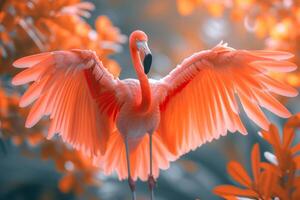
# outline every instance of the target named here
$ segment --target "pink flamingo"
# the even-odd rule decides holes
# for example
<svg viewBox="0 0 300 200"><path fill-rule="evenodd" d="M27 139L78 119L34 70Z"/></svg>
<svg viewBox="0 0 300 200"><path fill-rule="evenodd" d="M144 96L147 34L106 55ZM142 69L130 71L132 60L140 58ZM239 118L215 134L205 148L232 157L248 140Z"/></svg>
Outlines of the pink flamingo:
<svg viewBox="0 0 300 200"><path fill-rule="evenodd" d="M38 122L43 115L50 115L51 122L48 133L48 138L52 137L55 133L59 133L64 141L91 156L107 175L116 170L120 179L128 178L130 189L135 200L135 182L137 178L148 181L152 199L156 179L159 173L159 169L167 169L171 161L205 143L226 135L227 131L247 133L239 117L238 98L248 117L263 129L268 129L269 122L259 107L263 107L282 117L289 117L290 113L282 104L273 97L271 93L292 97L298 94L297 90L270 77L269 71L286 72L295 70L298 66L285 60L292 57L291 53L276 51L258 51L236 50L224 44L220 44L210 50L201 51L186 59L166 76L160 80L148 79L147 75L150 69L152 57L147 44L148 39L146 34L141 31L134 31L130 37L130 50L133 63L138 79L130 79L120 80L112 76L106 69L93 51L86 50L55 51L25 57L15 61L13 65L18 68L28 68L15 76L12 82L15 86L34 81L20 100L20 107L27 106L36 100L27 118L26 127L30 128Z"/></svg>

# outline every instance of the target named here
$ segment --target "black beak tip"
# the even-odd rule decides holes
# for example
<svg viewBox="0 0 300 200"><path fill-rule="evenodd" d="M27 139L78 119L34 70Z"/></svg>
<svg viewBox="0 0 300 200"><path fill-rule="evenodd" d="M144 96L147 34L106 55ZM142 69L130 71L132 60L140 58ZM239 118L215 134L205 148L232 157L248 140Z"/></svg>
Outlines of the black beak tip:
<svg viewBox="0 0 300 200"><path fill-rule="evenodd" d="M145 75L146 74L148 74L150 70L152 63L152 55L151 54L147 54L144 58L143 62L144 68Z"/></svg>

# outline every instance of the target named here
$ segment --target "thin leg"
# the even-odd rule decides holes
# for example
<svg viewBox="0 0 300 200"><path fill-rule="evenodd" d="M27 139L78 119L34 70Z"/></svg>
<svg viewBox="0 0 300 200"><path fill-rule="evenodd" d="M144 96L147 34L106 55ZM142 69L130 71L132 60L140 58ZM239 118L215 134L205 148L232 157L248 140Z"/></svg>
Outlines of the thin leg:
<svg viewBox="0 0 300 200"><path fill-rule="evenodd" d="M130 165L129 150L128 141L129 140L125 139L126 155L127 164L128 174L128 183L132 193L132 200L136 200L135 184L135 181L132 179L130 171Z"/></svg>
<svg viewBox="0 0 300 200"><path fill-rule="evenodd" d="M156 184L156 182L153 176L152 161L153 161L152 156L152 133L150 133L149 135L149 139L150 155L150 174L148 179L148 183L151 194L151 198L149 199L154 200L154 188Z"/></svg>

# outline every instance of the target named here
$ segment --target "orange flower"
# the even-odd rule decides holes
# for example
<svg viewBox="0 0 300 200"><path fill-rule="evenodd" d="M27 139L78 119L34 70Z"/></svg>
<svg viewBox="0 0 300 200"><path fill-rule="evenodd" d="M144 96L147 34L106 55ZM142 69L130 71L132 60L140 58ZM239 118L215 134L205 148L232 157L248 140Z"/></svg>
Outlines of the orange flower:
<svg viewBox="0 0 300 200"><path fill-rule="evenodd" d="M261 162L260 156L260 152L258 144L255 144L251 154L253 179L251 179L242 165L237 162L233 161L228 164L228 172L234 180L244 187L242 188L229 185L222 185L215 188L214 193L226 199L236 199L239 197L243 197L267 200L277 197L282 200L297 200L300 196L300 176L297 175L297 170L300 170L300 156L296 154L300 152L300 143L293 146L293 141L295 137L295 130L300 127L300 113L290 118L285 125L283 131L283 137L281 141L278 129L273 125L270 126L269 131L262 131L261 134L264 139L272 146L274 153L266 152L264 154L269 163Z"/></svg>
<svg viewBox="0 0 300 200"><path fill-rule="evenodd" d="M252 150L251 156L252 164L252 169L253 179L251 179L244 168L240 163L233 161L229 163L227 168L228 172L234 180L244 187L243 188L235 187L237 186L225 185L219 186L214 189L214 193L226 199L234 199L238 197L243 197L259 199L270 199L274 186L274 180L276 177L269 171L261 169L260 164L261 164L260 155L259 145L255 144Z"/></svg>
<svg viewBox="0 0 300 200"><path fill-rule="evenodd" d="M265 163L264 167L268 166L273 172L278 175L279 180L280 184L277 185L276 194L281 199L293 199L293 196L299 196L299 192L300 188L299 179L300 177L297 177L296 171L300 169L300 156L296 155L300 150L300 143L293 146L292 144L295 137L295 129L300 127L300 115L298 114L289 119L285 125L283 131L283 138L281 142L280 135L277 128L272 124L269 131L262 131L263 138L271 144L274 151L274 155L270 153L265 154L267 159L271 161L271 163Z"/></svg>

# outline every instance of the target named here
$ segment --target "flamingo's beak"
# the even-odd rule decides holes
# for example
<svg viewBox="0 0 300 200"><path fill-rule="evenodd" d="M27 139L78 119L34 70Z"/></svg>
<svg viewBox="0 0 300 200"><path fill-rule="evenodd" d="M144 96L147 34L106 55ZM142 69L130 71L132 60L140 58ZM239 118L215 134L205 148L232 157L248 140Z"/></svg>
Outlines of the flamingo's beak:
<svg viewBox="0 0 300 200"><path fill-rule="evenodd" d="M150 50L146 41L139 41L137 44L139 50L143 55L143 59L144 73L147 74L149 73L152 63L152 55Z"/></svg>
<svg viewBox="0 0 300 200"><path fill-rule="evenodd" d="M143 61L144 69L145 74L148 74L150 70L152 62L152 55L150 52L149 54L145 54L147 55L145 56Z"/></svg>

